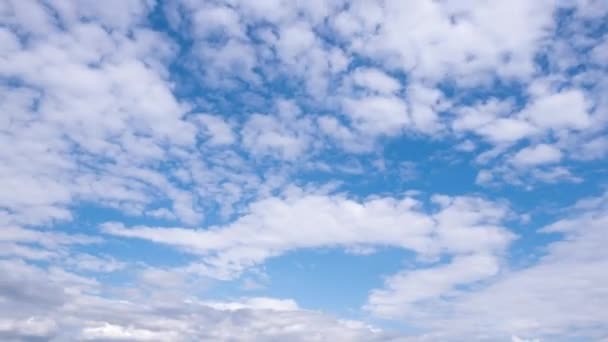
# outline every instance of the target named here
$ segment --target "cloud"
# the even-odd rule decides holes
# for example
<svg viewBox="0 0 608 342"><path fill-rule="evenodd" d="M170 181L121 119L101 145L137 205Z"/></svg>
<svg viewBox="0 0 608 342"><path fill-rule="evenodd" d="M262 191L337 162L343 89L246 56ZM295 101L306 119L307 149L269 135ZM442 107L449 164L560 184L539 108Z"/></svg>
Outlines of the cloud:
<svg viewBox="0 0 608 342"><path fill-rule="evenodd" d="M231 126L227 123L220 117L207 114L196 115L196 119L201 123L204 128L205 132L210 136L208 143L211 145L222 145L231 144L237 140L232 130Z"/></svg>
<svg viewBox="0 0 608 342"><path fill-rule="evenodd" d="M104 323L104 325L86 328L82 331L81 338L84 340L101 341L99 340L110 341L143 341L166 340L176 340L176 335L171 333L156 332L145 329L139 329Z"/></svg>
<svg viewBox="0 0 608 342"><path fill-rule="evenodd" d="M509 118L500 118L484 126L479 128L479 134L493 142L512 142L517 141L535 133L536 129L527 122Z"/></svg>
<svg viewBox="0 0 608 342"><path fill-rule="evenodd" d="M571 340L585 336L594 340L605 338L608 334L604 322L607 294L603 290L608 281L604 271L608 258L603 246L606 242L605 229L608 218L607 198L606 194L582 200L565 212L565 217L542 228L541 234L562 234L563 238L549 244L544 248L538 261L528 266L504 271L479 288L458 290L454 289L449 296L440 295L441 289L457 284L460 279L469 279L496 273L496 260L481 256L454 260L451 264L423 270L414 270L386 280L386 289L371 291L368 307L386 314L404 314L434 332L428 334L431 339L460 339L466 336L471 339L498 338L514 335L535 337L544 340Z"/></svg>
<svg viewBox="0 0 608 342"><path fill-rule="evenodd" d="M399 81L380 70L371 68L358 68L351 75L354 85L376 92L383 94L389 94L397 92L402 87Z"/></svg>
<svg viewBox="0 0 608 342"><path fill-rule="evenodd" d="M512 336L511 340L513 341L511 342L538 342L541 340L537 339L533 339L533 340L528 339L524 339L520 338L517 336Z"/></svg>
<svg viewBox="0 0 608 342"><path fill-rule="evenodd" d="M589 126L591 120L588 114L588 106L584 94L578 90L567 90L557 93L540 96L531 103L520 115L528 119L534 124L543 128L558 129L562 128L581 129Z"/></svg>
<svg viewBox="0 0 608 342"><path fill-rule="evenodd" d="M345 99L344 104L345 110L351 120L354 127L365 134L376 135L380 134L393 135L397 135L410 121L405 102L397 97L391 96L371 96L358 99Z"/></svg>
<svg viewBox="0 0 608 342"><path fill-rule="evenodd" d="M284 112L282 116L278 118L270 115L256 114L251 115L244 127L241 134L244 146L254 155L264 156L268 155L287 160L292 160L304 154L311 144L312 134L312 124L308 118L297 118L299 113L295 112Z"/></svg>
<svg viewBox="0 0 608 342"><path fill-rule="evenodd" d="M608 116L605 20L608 8L602 1L412 1L193 1L113 0L109 1L7 0L0 2L0 274L0 337L5 340L296 340L541 340L605 339L605 258L606 195L590 198L564 210L566 204L605 186ZM303 249L337 248L371 261L387 247L413 253L412 263L371 286L365 308L348 312L363 321L350 321L300 307L294 299L276 299L274 283L261 271L266 261ZM230 281L257 290L262 297L213 298L201 288L216 283L223 291L235 288ZM410 336L386 333L363 322L381 317L396 320ZM538 231L539 224L555 222ZM172 260L172 247L180 260ZM412 191L402 189L405 180Z"/></svg>
<svg viewBox="0 0 608 342"><path fill-rule="evenodd" d="M37 2L29 2L27 12L19 2L11 2L6 9L17 18L25 14L31 17L11 22L3 31L3 38L13 42L2 55L2 78L18 80L14 86L3 85L4 103L2 110L11 129L2 131L0 138L4 145L10 143L14 148L2 150L2 188L13 189L14 196L4 199L6 192L1 196L2 207L10 210L12 219L17 224L38 224L70 219L72 214L66 209L72 203L85 200L101 202L108 206L127 208L136 212L153 200L148 195L147 185L133 183L121 175L121 169L144 169L152 163L167 157L167 144L185 147L194 143L195 127L182 119L187 107L173 96L164 63L173 53L173 45L161 34L139 26L141 19L150 9L144 1L115 2L103 8L92 3L81 6L62 4L52 7L56 16ZM192 213L192 204L168 182L157 182L173 201L179 202L174 208L177 214L187 222L196 221L198 215ZM22 38L31 31L32 35L26 45ZM116 9L121 15L108 15ZM151 174L149 169L137 174ZM53 25L56 20L64 29ZM106 28L115 30L111 34ZM147 183L148 179L138 180Z"/></svg>
<svg viewBox="0 0 608 342"><path fill-rule="evenodd" d="M26 319L20 320L0 320L0 336L8 340L22 341L41 341L54 336L56 332L56 325L54 321L47 319L32 316Z"/></svg>
<svg viewBox="0 0 608 342"><path fill-rule="evenodd" d="M186 296L178 299L163 292L149 293L150 297L107 298L99 295L100 285L93 283L58 270L47 270L14 260L0 262L0 269L14 275L0 282L0 294L3 304L0 314L0 336L10 340L39 341L43 340L58 341L80 340L103 341L146 341L162 339L168 341L223 340L241 340L253 338L260 341L283 339L298 341L345 339L356 341L379 341L388 339L391 335L358 321L339 320L318 312L300 309L293 300L268 298L244 298L240 301L224 302L205 302ZM15 296L15 291L26 292L32 295ZM121 293L120 288L114 288L115 297Z"/></svg>
<svg viewBox="0 0 608 342"><path fill-rule="evenodd" d="M411 250L426 258L436 257L443 254L456 255L480 252L494 253L506 247L514 236L499 224L508 216L508 209L499 204L488 202L479 198L437 196L432 198L438 208L429 214L421 210L422 203L412 198L371 198L360 202L340 195L327 196L303 193L299 190L282 198L272 197L252 204L247 214L225 227L214 227L204 230L134 226L129 228L120 223L107 223L102 226L104 232L113 235L150 240L157 243L170 245L201 256L202 265L193 266L193 270L219 278L233 277L246 268L291 250L307 248L374 246L392 246Z"/></svg>
<svg viewBox="0 0 608 342"><path fill-rule="evenodd" d="M551 1L532 4L520 1L498 6L491 6L482 2L473 2L469 6L438 2L403 3L398 1L388 1L382 6L378 3L351 6L340 15L344 16L340 22L341 32L350 33L344 37L356 51L381 60L388 60L393 66L409 72L415 77L439 80L447 75L461 82L474 82L484 79L476 73L483 73L491 70L503 75L525 77L532 73L533 57L539 42L544 39L552 24L552 9L554 5ZM345 30L347 21L356 26L359 30ZM511 56L507 60L503 56Z"/></svg>
<svg viewBox="0 0 608 342"><path fill-rule="evenodd" d="M245 299L241 302L205 302L208 306L216 309L234 311L245 309L272 310L275 311L289 311L300 310L296 302L292 300L285 300L270 298L257 297L255 298L251 298Z"/></svg>
<svg viewBox="0 0 608 342"><path fill-rule="evenodd" d="M572 157L576 159L588 160L599 159L604 157L608 152L608 138L604 137L598 137L584 143L579 150L572 154Z"/></svg>
<svg viewBox="0 0 608 342"><path fill-rule="evenodd" d="M390 277L386 280L384 289L373 290L370 294L366 308L381 317L398 318L418 310L418 303L423 303L427 300L435 299L443 295L448 296L450 291L454 289L457 285L474 283L496 275L499 270L498 260L494 257L487 255L469 255L457 257L448 265L410 271L406 271Z"/></svg>
<svg viewBox="0 0 608 342"><path fill-rule="evenodd" d="M540 144L535 146L526 148L519 151L512 157L511 162L515 165L521 167L540 165L545 164L558 162L562 159L562 154L560 150L553 146L545 144Z"/></svg>

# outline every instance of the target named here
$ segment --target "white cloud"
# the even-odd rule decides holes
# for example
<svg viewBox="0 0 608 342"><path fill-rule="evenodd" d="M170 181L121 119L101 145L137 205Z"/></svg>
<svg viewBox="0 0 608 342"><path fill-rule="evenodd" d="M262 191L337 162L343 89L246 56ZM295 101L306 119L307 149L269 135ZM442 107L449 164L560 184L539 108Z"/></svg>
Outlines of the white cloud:
<svg viewBox="0 0 608 342"><path fill-rule="evenodd" d="M604 40L602 43L594 47L591 53L592 55L593 60L597 63L601 65L604 65L608 59L608 40Z"/></svg>
<svg viewBox="0 0 608 342"><path fill-rule="evenodd" d="M439 295L440 289L470 276L496 273L494 261L488 259L484 262L456 271L456 263L425 270L414 270L396 278L386 280L390 290L377 290L370 295L370 304L378 303L378 310L391 314L406 314L419 325L430 330L427 336L430 340L505 339L509 336L528 336L532 339L565 341L578 339L601 340L608 335L605 323L608 295L604 289L608 284L608 278L603 270L608 266L608 255L604 246L606 242L605 228L608 223L608 196L604 195L584 200L564 212L566 217L539 230L544 234L563 234L564 238L550 243L540 251L539 259L528 266L504 271L482 286L448 292L448 295ZM429 300L421 300L417 305L403 305L428 295ZM395 302L389 301L389 293L399 300ZM449 272L439 272L443 266ZM423 282L428 276L433 280ZM453 274L452 283L447 280Z"/></svg>
<svg viewBox="0 0 608 342"><path fill-rule="evenodd" d="M121 236L145 239L158 243L171 245L202 256L201 265L192 265L192 270L220 278L233 277L246 268L291 250L305 248L371 246L394 246L414 251L424 258L436 257L442 254L465 254L477 252L493 253L502 250L513 239L513 235L499 224L509 212L504 206L485 201L478 198L437 196L432 199L439 208L436 212L426 213L420 209L421 203L413 198L373 198L363 201L356 201L340 195L329 196L301 193L299 190L282 198L268 198L252 204L247 214L226 227L214 227L204 230L193 230L180 228L126 227L119 223L107 223L102 226L105 233Z"/></svg>
<svg viewBox="0 0 608 342"><path fill-rule="evenodd" d="M512 342L541 342L541 340L539 339L524 339L514 335L511 339Z"/></svg>
<svg viewBox="0 0 608 342"><path fill-rule="evenodd" d="M475 183L481 185L485 185L490 184L493 179L493 175L491 171L481 169L478 173L476 177Z"/></svg>
<svg viewBox="0 0 608 342"><path fill-rule="evenodd" d="M246 298L239 302L205 302L206 305L215 309L231 311L235 311L245 309L265 310L282 311L295 311L300 309L295 301L290 299L281 299L258 297Z"/></svg>
<svg viewBox="0 0 608 342"><path fill-rule="evenodd" d="M128 326L126 327L120 325L110 324L104 321L101 325L97 325L93 327L87 327L83 329L80 338L87 341L157 341L161 340L166 341L173 341L178 340L178 334L170 331L157 331L146 329L141 329Z"/></svg>
<svg viewBox="0 0 608 342"><path fill-rule="evenodd" d="M292 25L283 27L279 33L279 38L277 46L278 48L280 57L288 64L296 65L301 56L307 53L316 43L317 38L306 23L300 22Z"/></svg>
<svg viewBox="0 0 608 342"><path fill-rule="evenodd" d="M407 87L408 104L413 125L416 131L418 131L430 134L442 129L444 124L440 121L439 112L448 108L449 103L445 99L442 93L438 90L422 84L414 84Z"/></svg>
<svg viewBox="0 0 608 342"><path fill-rule="evenodd" d="M509 101L500 101L496 99L491 99L481 103L469 106L462 106L458 108L457 113L458 115L452 123L453 128L457 131L474 130L490 123L498 117L508 114L512 109L513 104Z"/></svg>
<svg viewBox="0 0 608 342"><path fill-rule="evenodd" d="M2 55L0 73L3 78L18 80L15 86L2 86L4 122L12 128L0 132L0 141L14 147L0 151L0 157L4 162L0 168L2 192L0 196L0 205L10 212L11 223L36 225L73 218L67 206L85 200L138 213L155 198L148 195L155 188L145 179L137 177L154 173L148 167L160 160L176 156L167 154L167 145L186 148L194 144L195 126L181 119L187 108L173 96L173 86L166 80L167 72L164 63L173 53L173 44L160 34L138 26L150 8L147 3L138 1L118 2L99 7L93 1L74 6L67 3L58 3L45 7L36 2L29 2L28 14L22 10L20 2L8 4L9 26L15 33L4 32L2 39L12 41ZM193 208L193 204L169 182L155 180L156 184L176 202L172 209L186 222L197 221L200 217ZM27 44L19 44L14 34L26 34L35 29ZM39 19L25 18L11 23L13 9L15 16L34 15ZM63 30L57 27L48 23L62 24ZM52 16L51 9L56 10L57 17ZM125 171L139 169L139 173Z"/></svg>
<svg viewBox="0 0 608 342"><path fill-rule="evenodd" d="M583 129L589 126L591 122L588 112L588 105L584 95L580 90L565 90L555 94L544 95L536 99L520 113L521 117L529 119L534 124L541 128L558 129L566 128L573 129Z"/></svg>
<svg viewBox="0 0 608 342"><path fill-rule="evenodd" d="M469 284L484 280L497 274L499 270L499 263L496 257L480 254L463 256L458 256L448 264L424 269L418 269L410 271L403 271L398 274L390 276L385 282L385 288L371 291L366 308L378 316L389 318L399 318L414 313L418 310L418 305L424 305L425 301L445 296L449 297L449 292L453 291L457 285Z"/></svg>
<svg viewBox="0 0 608 342"><path fill-rule="evenodd" d="M57 327L54 321L46 318L32 316L25 319L0 319L0 336L8 340L31 340L44 339L53 336L56 332Z"/></svg>
<svg viewBox="0 0 608 342"><path fill-rule="evenodd" d="M397 92L402 87L399 81L380 70L371 68L359 68L351 73L352 80L355 85L365 88L369 90L383 94L389 94Z"/></svg>
<svg viewBox="0 0 608 342"><path fill-rule="evenodd" d="M502 143L502 142L507 143L516 141L522 139L535 133L536 129L531 125L525 121L508 118L500 118L486 125L479 128L478 132L487 139L493 142Z"/></svg>
<svg viewBox="0 0 608 342"><path fill-rule="evenodd" d="M100 285L56 268L47 270L15 260L0 261L0 271L9 273L0 280L0 298L3 304L0 310L0 338L7 340L42 340L61 341L80 340L103 341L158 341L245 340L253 339L261 341L285 340L296 341L321 341L341 339L356 341L380 341L388 339L391 335L358 321L344 321L318 312L302 310L294 300L257 297L225 302L200 300L187 293L180 293L159 289L138 294L127 288L114 287L112 299L102 296Z"/></svg>
<svg viewBox="0 0 608 342"><path fill-rule="evenodd" d="M471 140L465 140L457 145L456 148L457 150L466 152L470 152L474 151L477 147Z"/></svg>
<svg viewBox="0 0 608 342"><path fill-rule="evenodd" d="M410 123L410 119L408 115L406 103L398 97L392 96L371 96L358 99L344 99L344 110L349 117L353 126L363 134L372 136L384 134L389 135L396 135L401 131Z"/></svg>
<svg viewBox="0 0 608 342"><path fill-rule="evenodd" d="M572 151L571 156L573 159L588 160L599 159L605 157L608 153L608 137L603 137L599 136L584 143L580 146Z"/></svg>
<svg viewBox="0 0 608 342"><path fill-rule="evenodd" d="M299 118L292 113L287 113L282 116L276 116L260 114L252 114L248 119L241 132L243 144L253 155L265 156L266 155L274 156L281 159L292 160L302 155L310 146L312 142L312 122L307 118Z"/></svg>
<svg viewBox="0 0 608 342"><path fill-rule="evenodd" d="M275 256L305 248L341 248L351 253L372 254L387 246L405 249L416 254L415 266L386 277L384 287L372 291L366 308L381 316L402 317L431 331L412 337L420 340L533 339L605 339L606 267L604 228L607 224L605 197L580 203L567 218L547 227L542 233L557 234L538 260L521 269L509 269L510 243L516 236L505 226L511 215L507 205L477 196L432 196L426 202L420 192L394 196L396 176L426 188L439 170L401 162L424 153L429 146L444 146L454 162L466 161L461 152L479 151L470 167L477 170L477 185L513 184L532 191L539 181L549 188L567 182L590 182L581 192L602 182L599 166L607 154L606 39L594 31L608 11L601 1L418 1L215 1L85 0L74 2L60 0L0 1L0 259L0 339L7 340L316 340L386 340L394 337L358 321L346 321L304 309L291 299L253 298L219 300L195 298L191 282L209 278L231 279ZM90 244L130 243L127 238L138 238L188 251L187 260L173 269L132 263L96 251ZM109 238L51 230L64 220L80 232L100 217L79 210L81 206L104 209L118 221L102 226ZM126 287L117 286L107 272L133 272ZM161 33L156 19L166 13L171 29ZM370 195L359 199L347 191L364 188ZM160 222L205 229L155 227ZM374 194L374 184L381 179L386 193ZM573 9L563 21L555 9ZM513 195L496 185L490 194Z"/></svg>
<svg viewBox="0 0 608 342"><path fill-rule="evenodd" d="M546 36L547 29L552 25L553 2L549 1L536 2L518 1L498 5L477 1L461 4L426 1L407 3L399 1L388 1L382 5L378 3L350 6L344 15L339 27L343 33L351 33L347 37L354 49L363 53L381 60L385 59L392 65L409 72L416 77L438 80L448 75L453 77L456 81L465 83L483 80L483 73L494 70L502 75L525 77L533 72L533 58L539 42ZM347 24L356 25L358 29L349 29Z"/></svg>
<svg viewBox="0 0 608 342"><path fill-rule="evenodd" d="M562 154L560 150L554 146L546 144L538 144L538 145L527 147L519 151L512 157L511 162L518 167L527 167L546 164L555 163L560 161L562 157Z"/></svg>
<svg viewBox="0 0 608 342"><path fill-rule="evenodd" d="M34 243L39 243L55 245L58 244L65 244L82 242L85 243L87 242L96 241L96 238L92 238L82 237L82 239L65 234L59 233L36 231L14 226L4 226L0 238L3 241L29 242Z"/></svg>
<svg viewBox="0 0 608 342"><path fill-rule="evenodd" d="M339 120L332 116L321 116L316 120L321 132L334 139L346 150L350 152L369 152L373 147L372 140L368 137L357 134L357 132L342 124Z"/></svg>
<svg viewBox="0 0 608 342"><path fill-rule="evenodd" d="M584 180L580 177L575 175L568 169L564 167L558 166L542 169L536 169L532 170L531 175L534 178L546 183L553 183L566 182L579 183Z"/></svg>
<svg viewBox="0 0 608 342"><path fill-rule="evenodd" d="M97 272L114 272L125 268L127 264L119 261L111 257L100 257L92 255L86 254L77 254L69 257L66 261L66 265L73 267L78 270L90 271Z"/></svg>
<svg viewBox="0 0 608 342"><path fill-rule="evenodd" d="M235 135L232 130L232 127L226 122L221 117L207 114L196 115L196 120L200 122L203 126L205 131L210 137L208 143L211 145L221 145L232 144L236 139Z"/></svg>

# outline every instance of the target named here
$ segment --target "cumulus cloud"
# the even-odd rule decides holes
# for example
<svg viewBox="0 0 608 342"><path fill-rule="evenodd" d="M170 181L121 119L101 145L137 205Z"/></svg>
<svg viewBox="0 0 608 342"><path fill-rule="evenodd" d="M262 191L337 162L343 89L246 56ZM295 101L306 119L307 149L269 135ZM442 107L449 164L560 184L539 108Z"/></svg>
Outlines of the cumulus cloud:
<svg viewBox="0 0 608 342"><path fill-rule="evenodd" d="M578 90L568 90L555 94L550 94L541 96L529 105L520 115L527 118L536 125L544 128L557 129L562 128L581 129L587 127L590 123L586 101L583 93Z"/></svg>
<svg viewBox="0 0 608 342"><path fill-rule="evenodd" d="M290 160L299 157L309 148L312 143L312 122L307 118L298 118L300 111L296 106L290 103L282 103L279 107L279 116L277 117L271 115L259 114L252 114L244 126L242 132L242 138L244 146L252 152L252 154L262 156L269 155L284 159Z"/></svg>
<svg viewBox="0 0 608 342"><path fill-rule="evenodd" d="M352 82L357 86L364 88L373 92L388 94L396 92L401 88L400 82L394 78L388 75L384 72L380 70L369 68L356 69L352 74Z"/></svg>
<svg viewBox="0 0 608 342"><path fill-rule="evenodd" d="M530 166L551 163L559 162L562 158L562 154L560 150L552 146L545 144L539 144L539 145L528 147L517 152L513 157L511 161L517 166Z"/></svg>
<svg viewBox="0 0 608 342"><path fill-rule="evenodd" d="M109 206L124 207L136 212L153 200L147 196L147 186L161 186L180 209L175 212L189 223L197 218L186 198L172 185L150 170L143 170L149 163L167 157L166 145L187 146L194 142L194 126L181 119L187 108L173 96L164 63L173 53L173 45L159 33L137 26L141 19L151 8L144 2L136 1L115 4L109 7L56 5L57 17L46 7L35 1L26 6L17 1L5 3L7 18L13 18L3 30L3 37L12 41L2 53L2 78L18 80L16 86L3 85L5 122L11 127L1 133L3 144L11 144L14 148L2 150L3 167L2 172L3 188L21 196L3 200L2 207L10 210L16 223L40 224L52 220L64 220L72 217L66 207L75 201L88 200L104 202ZM124 178L124 173L130 173L137 184ZM35 13L36 21L20 17ZM107 11L120 11L120 16L109 15ZM63 26L63 30L52 24L56 19ZM32 33L26 43L23 36ZM150 182L149 175L157 178ZM109 28L117 30L110 34Z"/></svg>

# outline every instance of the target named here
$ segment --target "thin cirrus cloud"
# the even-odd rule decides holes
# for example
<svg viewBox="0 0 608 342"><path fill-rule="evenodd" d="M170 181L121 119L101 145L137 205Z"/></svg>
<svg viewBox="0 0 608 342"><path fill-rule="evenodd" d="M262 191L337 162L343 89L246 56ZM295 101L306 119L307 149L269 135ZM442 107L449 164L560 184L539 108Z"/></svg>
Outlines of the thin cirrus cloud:
<svg viewBox="0 0 608 342"><path fill-rule="evenodd" d="M328 2L144 0L115 1L5 0L0 2L0 271L0 339L65 341L330 340L359 341L416 340L602 340L608 338L605 243L607 130L606 5L601 1L342 1ZM336 299L329 294L341 280L351 285Z"/></svg>

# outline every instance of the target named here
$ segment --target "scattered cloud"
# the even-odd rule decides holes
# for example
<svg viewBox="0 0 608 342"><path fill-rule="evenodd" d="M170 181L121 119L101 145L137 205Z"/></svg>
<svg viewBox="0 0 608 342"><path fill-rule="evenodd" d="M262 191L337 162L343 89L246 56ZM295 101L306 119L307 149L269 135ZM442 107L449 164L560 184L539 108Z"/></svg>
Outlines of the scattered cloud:
<svg viewBox="0 0 608 342"><path fill-rule="evenodd" d="M0 275L0 339L9 341L210 340L431 340L606 340L606 253L603 227L608 224L605 189L608 143L607 4L596 0L484 1L263 1L122 1L0 0ZM369 267L340 303L327 300L323 308L307 307L322 289L284 289L272 279L271 263L292 279L302 276L292 265L300 252L324 249L346 252L328 264L340 270ZM331 281L338 273L306 275ZM398 325L398 334L383 328Z"/></svg>

